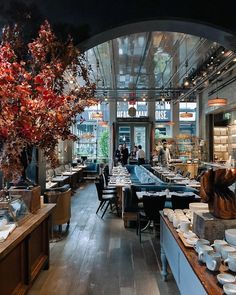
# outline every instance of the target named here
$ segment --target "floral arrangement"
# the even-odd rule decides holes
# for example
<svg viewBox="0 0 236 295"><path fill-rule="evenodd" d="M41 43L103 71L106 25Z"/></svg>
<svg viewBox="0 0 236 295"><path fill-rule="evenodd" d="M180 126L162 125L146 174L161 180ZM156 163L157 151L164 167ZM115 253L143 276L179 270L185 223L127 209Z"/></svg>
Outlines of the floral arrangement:
<svg viewBox="0 0 236 295"><path fill-rule="evenodd" d="M70 37L65 44L60 42L54 34L47 20L40 27L38 36L32 43L24 44L21 30L17 25L13 27L4 27L0 47L0 169L3 173L5 178L17 181L22 174L24 167L22 161L22 154L29 148L36 147L42 150L53 168L58 164L55 149L59 139L63 140L70 139L76 139L70 130L71 125L75 122L76 115L84 110L84 108L96 103L94 98L95 84L90 81L90 68L87 64L85 57L73 44ZM79 77L80 85L75 88L69 87L69 82L64 73L69 73L74 78Z"/></svg>

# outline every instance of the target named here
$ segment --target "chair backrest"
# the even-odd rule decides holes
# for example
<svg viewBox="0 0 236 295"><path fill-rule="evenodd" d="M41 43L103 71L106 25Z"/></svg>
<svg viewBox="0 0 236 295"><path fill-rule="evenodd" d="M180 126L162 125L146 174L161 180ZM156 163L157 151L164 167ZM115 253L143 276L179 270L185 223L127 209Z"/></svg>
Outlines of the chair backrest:
<svg viewBox="0 0 236 295"><path fill-rule="evenodd" d="M109 179L108 178L109 174L103 173L102 174L102 175L104 187L106 187L108 184Z"/></svg>
<svg viewBox="0 0 236 295"><path fill-rule="evenodd" d="M71 215L71 189L67 189L69 190L63 192L55 191L51 191L46 193L48 198L48 203L56 203L56 206L52 214L52 223L56 225L59 225L67 223L70 219Z"/></svg>
<svg viewBox="0 0 236 295"><path fill-rule="evenodd" d="M98 200L101 201L102 199L102 193L103 187L101 183L99 182L95 182L95 184L97 192Z"/></svg>
<svg viewBox="0 0 236 295"><path fill-rule="evenodd" d="M109 167L110 166L106 165L105 166L103 169L103 173L108 176L109 176Z"/></svg>
<svg viewBox="0 0 236 295"><path fill-rule="evenodd" d="M143 198L143 203L144 211L147 217L151 220L158 221L160 216L159 211L164 209L166 199L166 195L160 196L148 195L144 195Z"/></svg>
<svg viewBox="0 0 236 295"><path fill-rule="evenodd" d="M195 197L196 196L190 193L189 195L185 195L183 196L172 194L171 197L172 209L188 209L189 207L189 203L195 202L199 202L198 201Z"/></svg>

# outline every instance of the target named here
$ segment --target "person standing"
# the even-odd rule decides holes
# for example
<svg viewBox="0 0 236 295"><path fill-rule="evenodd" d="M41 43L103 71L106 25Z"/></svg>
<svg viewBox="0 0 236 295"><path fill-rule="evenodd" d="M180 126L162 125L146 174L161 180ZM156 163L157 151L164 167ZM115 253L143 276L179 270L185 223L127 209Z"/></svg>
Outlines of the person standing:
<svg viewBox="0 0 236 295"><path fill-rule="evenodd" d="M166 139L162 139L162 147L160 149L158 157L158 162L163 166L168 166L169 162L171 159L169 148L167 147L167 143Z"/></svg>
<svg viewBox="0 0 236 295"><path fill-rule="evenodd" d="M121 160L122 154L122 145L121 143L115 152L115 165L117 165L120 161L121 163L122 158Z"/></svg>
<svg viewBox="0 0 236 295"><path fill-rule="evenodd" d="M131 160L136 159L137 159L137 149L138 149L136 145L132 148L134 149L130 152L130 159L133 159Z"/></svg>
<svg viewBox="0 0 236 295"><path fill-rule="evenodd" d="M129 153L128 148L127 148L125 143L124 142L122 149L121 161L123 165L126 165L128 161Z"/></svg>
<svg viewBox="0 0 236 295"><path fill-rule="evenodd" d="M143 150L141 145L138 145L138 149L137 154L138 165L145 164L145 154L144 150Z"/></svg>

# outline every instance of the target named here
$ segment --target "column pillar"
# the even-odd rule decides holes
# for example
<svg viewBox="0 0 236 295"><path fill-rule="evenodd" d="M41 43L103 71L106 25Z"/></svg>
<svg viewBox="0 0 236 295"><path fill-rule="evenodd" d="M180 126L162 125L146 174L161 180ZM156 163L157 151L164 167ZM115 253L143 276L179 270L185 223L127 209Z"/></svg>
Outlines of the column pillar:
<svg viewBox="0 0 236 295"><path fill-rule="evenodd" d="M109 101L109 118L108 122L109 126L109 144L109 166L110 168L113 164L114 151L114 147L117 145L116 140L116 134L114 134L118 131L114 128L114 123L116 123L117 115L117 103L116 99L113 99Z"/></svg>
<svg viewBox="0 0 236 295"><path fill-rule="evenodd" d="M155 100L152 100L148 102L148 110L149 122L151 123L150 126L149 135L148 133L146 137L147 143L147 151L151 151L150 152L151 155L153 151L155 146L155 120L156 122L155 113L156 109ZM147 154L147 158L149 158L150 155ZM150 139L150 140L147 139L151 138Z"/></svg>
<svg viewBox="0 0 236 295"><path fill-rule="evenodd" d="M172 138L174 138L175 139L178 134L179 136L180 131L179 126L179 102L173 103L172 101L171 103L171 120L175 123L172 127L171 125L171 134Z"/></svg>

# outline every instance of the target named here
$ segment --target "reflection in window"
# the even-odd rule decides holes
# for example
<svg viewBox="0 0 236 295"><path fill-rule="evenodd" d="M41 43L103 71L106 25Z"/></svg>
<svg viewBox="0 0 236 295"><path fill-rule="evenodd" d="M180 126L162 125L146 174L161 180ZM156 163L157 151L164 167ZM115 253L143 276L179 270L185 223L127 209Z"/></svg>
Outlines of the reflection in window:
<svg viewBox="0 0 236 295"><path fill-rule="evenodd" d="M169 54L165 52L161 52L163 51L159 48L158 48L154 55L153 62L154 60L154 67L155 67L154 71L156 79L156 87L162 87L168 80L170 76L172 67L172 63L170 59L171 58Z"/></svg>

